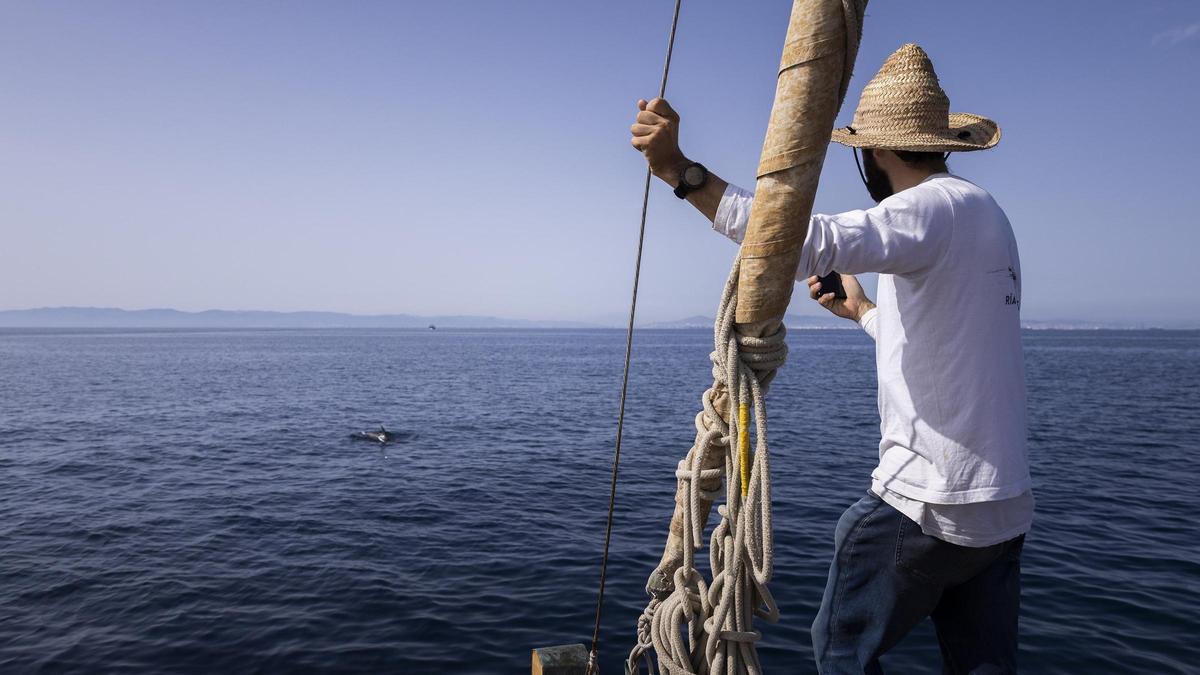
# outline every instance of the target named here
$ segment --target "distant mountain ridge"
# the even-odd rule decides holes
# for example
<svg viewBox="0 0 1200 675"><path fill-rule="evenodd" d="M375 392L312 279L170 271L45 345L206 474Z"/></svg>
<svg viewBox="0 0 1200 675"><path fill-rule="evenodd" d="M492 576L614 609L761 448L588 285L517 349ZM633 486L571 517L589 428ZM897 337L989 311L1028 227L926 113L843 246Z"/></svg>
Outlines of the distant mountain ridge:
<svg viewBox="0 0 1200 675"><path fill-rule="evenodd" d="M187 312L171 309L126 310L115 308L74 307L57 307L16 310L0 310L0 327L76 328L426 328L431 325L449 328L597 328L598 324L568 321L539 321L467 315L425 316L401 314L361 315L333 312L304 311L296 312L214 310Z"/></svg>
<svg viewBox="0 0 1200 675"><path fill-rule="evenodd" d="M1078 320L1065 319L1057 320L1045 320L1034 319L1022 321L1022 328L1032 330L1197 330L1200 325L1181 322L1174 324L1166 324L1150 322L1133 322ZM857 324L831 315L797 315L787 314L784 319L785 326L792 329L858 329ZM648 323L642 327L652 329L672 329L713 328L714 318L701 315L697 315L673 321Z"/></svg>
<svg viewBox="0 0 1200 675"><path fill-rule="evenodd" d="M441 328L548 328L573 329L624 328L624 324L593 322L511 319L490 316L458 315L427 316L404 314L360 315L336 312L302 311L296 312L217 310L189 312L172 309L127 310L116 308L79 307L49 307L17 310L0 310L0 328L192 328L205 329L238 328L256 329L279 328L427 328L431 325ZM1200 326L1185 323L1166 325L1144 322L1113 322L1074 320L1026 320L1021 323L1025 329L1089 330L1106 329L1173 329L1194 330ZM854 323L829 315L790 315L785 315L785 324L792 329L857 329ZM638 327L644 329L711 329L715 320L711 317L695 315L673 321L639 322Z"/></svg>

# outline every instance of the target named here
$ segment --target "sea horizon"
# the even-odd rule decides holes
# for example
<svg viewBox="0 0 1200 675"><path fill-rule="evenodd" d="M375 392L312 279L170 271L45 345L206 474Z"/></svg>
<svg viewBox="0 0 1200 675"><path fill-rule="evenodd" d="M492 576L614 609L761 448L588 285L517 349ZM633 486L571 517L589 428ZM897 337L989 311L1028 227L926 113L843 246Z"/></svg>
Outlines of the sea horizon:
<svg viewBox="0 0 1200 675"><path fill-rule="evenodd" d="M270 329L321 329L356 328L379 329L566 329L625 330L627 323L599 320L562 320L467 314L426 315L403 313L358 313L318 310L230 310L226 309L182 310L171 308L132 309L91 306L57 306L0 310L0 328L73 328L96 329L121 328ZM1029 330L1154 330L1187 331L1200 330L1200 321L1144 321L1059 318L1031 318L1022 320L1022 329ZM830 315L790 313L783 318L788 328L802 330L857 329L854 324ZM693 315L674 319L639 319L635 325L638 330L669 329L712 329L714 318L702 315Z"/></svg>

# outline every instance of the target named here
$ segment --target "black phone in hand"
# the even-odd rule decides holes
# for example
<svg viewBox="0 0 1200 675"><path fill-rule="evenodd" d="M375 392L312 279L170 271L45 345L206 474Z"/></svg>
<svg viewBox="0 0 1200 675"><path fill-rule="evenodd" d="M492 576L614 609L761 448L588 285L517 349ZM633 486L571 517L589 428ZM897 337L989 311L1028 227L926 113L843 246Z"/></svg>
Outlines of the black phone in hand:
<svg viewBox="0 0 1200 675"><path fill-rule="evenodd" d="M831 292L835 294L835 299L846 299L847 297L840 275L835 271L825 276L819 277L819 297Z"/></svg>

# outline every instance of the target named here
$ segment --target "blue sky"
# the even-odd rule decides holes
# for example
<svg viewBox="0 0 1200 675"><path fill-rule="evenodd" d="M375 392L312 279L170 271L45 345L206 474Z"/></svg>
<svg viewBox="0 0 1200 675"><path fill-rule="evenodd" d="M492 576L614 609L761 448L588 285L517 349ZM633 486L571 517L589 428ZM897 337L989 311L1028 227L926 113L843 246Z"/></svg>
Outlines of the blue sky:
<svg viewBox="0 0 1200 675"><path fill-rule="evenodd" d="M672 2L455 1L425 2L7 2L0 10L0 309L61 305L480 314L527 318L621 321L630 284L644 162L627 142L635 100L655 92ZM1005 137L995 151L951 157L952 169L989 189L1009 214L1022 249L1026 319L1078 319L1200 324L1200 235L1194 202L1200 155L1200 5L1190 0L959 3L874 1L869 8L857 73L839 123L848 122L862 87L890 52L904 42L918 42L930 53L955 110L988 115L1001 123ZM682 113L684 151L734 183L752 186L790 3L685 0L668 96ZM646 321L712 313L735 249L659 183L652 194L640 313ZM830 213L869 205L848 150L834 145L827 160L816 209Z"/></svg>

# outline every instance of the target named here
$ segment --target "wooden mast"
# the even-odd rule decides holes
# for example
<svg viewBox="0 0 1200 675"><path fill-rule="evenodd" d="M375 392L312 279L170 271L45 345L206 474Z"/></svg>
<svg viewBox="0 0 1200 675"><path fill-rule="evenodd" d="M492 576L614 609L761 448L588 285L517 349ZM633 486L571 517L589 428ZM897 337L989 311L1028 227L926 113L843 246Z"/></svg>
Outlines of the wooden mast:
<svg viewBox="0 0 1200 675"><path fill-rule="evenodd" d="M866 0L794 0L783 51L775 98L758 169L758 178L747 233L742 245L736 318L741 334L758 336L771 335L778 329L791 298L801 248L806 236L821 169L833 126L847 87L856 58ZM648 581L647 590L654 595L666 595L671 590L673 573L682 563L683 509L688 508L682 484L677 489L675 507L662 560ZM723 388L719 388L713 405L728 424L730 413ZM725 458L722 452L707 454L702 469L724 467ZM720 488L720 478L700 484L703 490L710 491ZM707 517L712 503L702 499L701 509Z"/></svg>
<svg viewBox="0 0 1200 675"><path fill-rule="evenodd" d="M741 249L736 318L738 330L743 335L764 336L776 333L790 301L801 248L806 237L821 168L835 118L843 100L855 60L867 0L794 0L779 70L776 93L758 170L756 192L746 236ZM673 573L682 563L684 491L679 485L664 556L646 586L655 597L664 597L671 591ZM533 673L580 673L580 659L587 654L581 644L533 651ZM731 420L727 396L719 387L712 403L726 423ZM707 454L704 469L725 466L724 452ZM705 520L711 509L711 502L702 499L701 506ZM720 478L700 487L705 490L717 490Z"/></svg>

